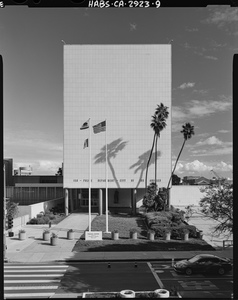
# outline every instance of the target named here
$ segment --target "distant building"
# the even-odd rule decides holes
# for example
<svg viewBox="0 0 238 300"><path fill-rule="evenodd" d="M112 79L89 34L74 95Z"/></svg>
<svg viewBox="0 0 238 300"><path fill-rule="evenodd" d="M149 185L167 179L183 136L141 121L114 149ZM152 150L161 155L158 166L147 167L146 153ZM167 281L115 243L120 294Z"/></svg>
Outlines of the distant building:
<svg viewBox="0 0 238 300"><path fill-rule="evenodd" d="M194 185L195 184L195 180L199 178L201 176L187 176L183 177L183 185Z"/></svg>
<svg viewBox="0 0 238 300"><path fill-rule="evenodd" d="M207 185L211 183L211 180L206 178L202 176L187 176L183 177L183 185Z"/></svg>
<svg viewBox="0 0 238 300"><path fill-rule="evenodd" d="M198 185L207 185L211 183L211 180L204 177L200 177L196 179L195 178L195 183L193 184Z"/></svg>
<svg viewBox="0 0 238 300"><path fill-rule="evenodd" d="M7 158L5 159L4 160L5 171L6 181L6 186L14 186L13 168L13 159L11 158Z"/></svg>
<svg viewBox="0 0 238 300"><path fill-rule="evenodd" d="M32 167L21 167L14 171L14 176L13 173L13 158L8 159L4 159L6 179L6 196L9 200L15 202L20 204L18 205L28 205L55 199L63 198L64 194L63 187L63 176L45 175L31 175ZM29 174L31 176L25 176Z"/></svg>
<svg viewBox="0 0 238 300"><path fill-rule="evenodd" d="M14 186L7 186L6 189L7 199L8 197L11 201L19 203L19 205L28 205L55 199L62 198L64 197L63 184L63 176L47 175L42 175L24 176L26 175L21 176L17 175L18 176L13 176L14 180Z"/></svg>

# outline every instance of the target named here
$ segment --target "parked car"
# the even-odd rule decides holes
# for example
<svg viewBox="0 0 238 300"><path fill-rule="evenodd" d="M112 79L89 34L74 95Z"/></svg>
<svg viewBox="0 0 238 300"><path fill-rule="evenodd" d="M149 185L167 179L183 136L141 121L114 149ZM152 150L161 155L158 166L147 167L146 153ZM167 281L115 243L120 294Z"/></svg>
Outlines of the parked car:
<svg viewBox="0 0 238 300"><path fill-rule="evenodd" d="M232 270L232 264L230 259L226 258L222 258L214 255L208 254L200 254L192 257L190 259L178 261L178 262L174 264L174 270L179 273L183 273L187 275L191 275L194 273L214 273L214 272L220 275L222 275L231 270Z"/></svg>

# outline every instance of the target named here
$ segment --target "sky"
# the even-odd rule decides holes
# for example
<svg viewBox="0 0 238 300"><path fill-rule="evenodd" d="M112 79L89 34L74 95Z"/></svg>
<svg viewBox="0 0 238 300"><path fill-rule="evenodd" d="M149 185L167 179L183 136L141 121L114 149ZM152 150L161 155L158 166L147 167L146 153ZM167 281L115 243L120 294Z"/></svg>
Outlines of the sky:
<svg viewBox="0 0 238 300"><path fill-rule="evenodd" d="M221 177L233 178L232 144L232 111L233 107L232 90L232 67L234 54L238 52L238 8L226 6L213 6L205 8L125 8L121 9L75 8L30 8L23 6L7 6L0 10L0 53L3 57L4 75L3 130L4 137L3 144L4 158L13 158L14 168L31 166L33 170L32 175L54 175L63 162L63 44L172 44L172 166L175 161L183 143L182 126L189 121L194 127L195 135L186 142L175 172L179 177L190 176L204 176L211 179L214 175L213 170Z"/></svg>

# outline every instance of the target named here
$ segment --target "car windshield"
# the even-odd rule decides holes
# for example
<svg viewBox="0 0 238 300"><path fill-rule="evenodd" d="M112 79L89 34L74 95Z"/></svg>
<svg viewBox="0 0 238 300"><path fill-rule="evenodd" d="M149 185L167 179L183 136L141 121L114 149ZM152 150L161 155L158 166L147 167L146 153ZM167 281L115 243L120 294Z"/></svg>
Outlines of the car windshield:
<svg viewBox="0 0 238 300"><path fill-rule="evenodd" d="M197 255L193 257L188 260L189 262L193 263L197 261L201 258L201 257Z"/></svg>

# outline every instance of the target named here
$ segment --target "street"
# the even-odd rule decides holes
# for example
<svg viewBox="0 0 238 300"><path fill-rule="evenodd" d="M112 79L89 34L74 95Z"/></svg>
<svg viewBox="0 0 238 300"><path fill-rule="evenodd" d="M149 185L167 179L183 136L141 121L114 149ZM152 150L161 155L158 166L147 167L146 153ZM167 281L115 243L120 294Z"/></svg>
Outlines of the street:
<svg viewBox="0 0 238 300"><path fill-rule="evenodd" d="M81 293L89 291L93 292L118 292L122 290L129 289L136 291L154 291L155 289L164 288L169 290L174 286L183 298L201 297L202 298L230 298L233 287L233 276L232 272L228 273L225 276L196 274L191 276L181 275L174 272L170 262L131 262L103 262L81 263L77 262L63 263L25 264L9 263L4 265L4 293L6 299L34 297L47 298L51 297L56 294L64 294Z"/></svg>
<svg viewBox="0 0 238 300"><path fill-rule="evenodd" d="M159 277L159 282L162 282L162 287L169 290L173 287L176 287L183 299L184 298L231 298L231 294L233 289L233 274L231 271L223 276L221 276L214 274L194 274L189 276L182 274L177 274L172 267L170 262L170 264L162 262L153 262L149 264L153 273L155 273L155 277Z"/></svg>

